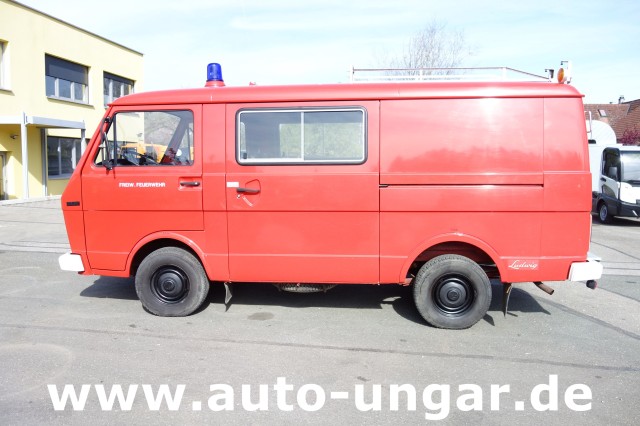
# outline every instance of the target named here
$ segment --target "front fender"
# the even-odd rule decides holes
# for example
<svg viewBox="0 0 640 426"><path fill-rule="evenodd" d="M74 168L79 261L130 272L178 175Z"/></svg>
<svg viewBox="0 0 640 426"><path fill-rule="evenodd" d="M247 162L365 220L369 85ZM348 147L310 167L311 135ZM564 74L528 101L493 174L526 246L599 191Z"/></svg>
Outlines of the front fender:
<svg viewBox="0 0 640 426"><path fill-rule="evenodd" d="M147 235L136 244L129 253L126 264L126 271L131 275L133 263L137 255L149 245L161 240L169 240L178 242L186 246L192 250L198 258L204 267L208 275L209 274L205 260L205 253L195 241L202 236L203 231L184 231L180 232L170 231L161 231ZM170 244L164 244L161 246L166 246Z"/></svg>

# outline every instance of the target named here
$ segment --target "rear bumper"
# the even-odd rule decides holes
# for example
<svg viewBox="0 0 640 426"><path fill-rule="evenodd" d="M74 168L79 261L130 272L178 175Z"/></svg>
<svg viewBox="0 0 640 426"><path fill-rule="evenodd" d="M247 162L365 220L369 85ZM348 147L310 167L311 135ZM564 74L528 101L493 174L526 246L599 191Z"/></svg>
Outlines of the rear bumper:
<svg viewBox="0 0 640 426"><path fill-rule="evenodd" d="M82 257L78 254L74 254L69 252L64 254L59 257L59 264L61 269L65 271L80 272L84 272L85 270L82 260Z"/></svg>
<svg viewBox="0 0 640 426"><path fill-rule="evenodd" d="M603 271L603 266L600 262L600 259L589 252L586 262L575 262L571 264L568 280L573 281L584 281L597 280L601 278Z"/></svg>

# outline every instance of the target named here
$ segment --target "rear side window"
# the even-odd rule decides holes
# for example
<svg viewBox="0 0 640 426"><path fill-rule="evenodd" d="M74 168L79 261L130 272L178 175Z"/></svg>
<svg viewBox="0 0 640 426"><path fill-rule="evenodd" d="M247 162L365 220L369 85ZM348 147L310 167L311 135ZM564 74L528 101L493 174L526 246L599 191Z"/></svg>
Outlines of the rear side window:
<svg viewBox="0 0 640 426"><path fill-rule="evenodd" d="M366 161L366 114L362 108L348 108L344 109L324 109L276 110L272 109L254 110L243 110L238 113L237 118L236 138L237 160L240 164L304 164L308 163L341 164L360 164Z"/></svg>
<svg viewBox="0 0 640 426"><path fill-rule="evenodd" d="M174 111L129 111L117 113L112 117L108 132L103 136L101 146L94 161L98 165L107 164L123 166L145 166L192 165L194 160L193 129L193 112L189 110L176 110Z"/></svg>

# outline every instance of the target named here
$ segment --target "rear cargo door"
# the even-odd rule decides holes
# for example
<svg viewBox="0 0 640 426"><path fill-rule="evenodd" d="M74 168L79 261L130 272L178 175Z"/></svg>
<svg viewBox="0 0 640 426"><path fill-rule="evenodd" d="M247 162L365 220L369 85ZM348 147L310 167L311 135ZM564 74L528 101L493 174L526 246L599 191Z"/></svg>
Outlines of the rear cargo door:
<svg viewBox="0 0 640 426"><path fill-rule="evenodd" d="M226 187L228 218L230 279L236 281L355 283L379 281L379 187L378 102L343 102L328 104L324 103L248 104L227 106L227 129L236 129L226 134Z"/></svg>

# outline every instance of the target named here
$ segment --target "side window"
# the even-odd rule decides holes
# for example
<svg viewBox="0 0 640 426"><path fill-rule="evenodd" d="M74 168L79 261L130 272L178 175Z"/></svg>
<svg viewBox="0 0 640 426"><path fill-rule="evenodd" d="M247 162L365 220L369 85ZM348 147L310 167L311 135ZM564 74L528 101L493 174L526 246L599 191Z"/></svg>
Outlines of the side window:
<svg viewBox="0 0 640 426"><path fill-rule="evenodd" d="M64 138L62 137L46 136L47 156L47 164L48 178L67 178L71 176L82 154L82 147L80 138Z"/></svg>
<svg viewBox="0 0 640 426"><path fill-rule="evenodd" d="M48 97L82 103L88 103L88 67L56 57L45 54L46 94Z"/></svg>
<svg viewBox="0 0 640 426"><path fill-rule="evenodd" d="M193 111L178 111L130 111L117 113L113 116L106 136L103 140L94 161L96 165L147 166L187 166L193 164L194 158L193 133Z"/></svg>
<svg viewBox="0 0 640 426"><path fill-rule="evenodd" d="M610 150L605 152L603 162L603 169L602 171L603 175L615 180L618 180L620 165L620 158L618 153L614 151Z"/></svg>
<svg viewBox="0 0 640 426"><path fill-rule="evenodd" d="M116 99L123 96L133 93L134 83L132 80L106 72L103 72L103 87L104 105L105 107Z"/></svg>
<svg viewBox="0 0 640 426"><path fill-rule="evenodd" d="M366 159L366 138L365 111L360 108L342 109L264 110L243 110L238 113L237 124L237 161L241 164L303 164L310 163L333 164L362 164Z"/></svg>
<svg viewBox="0 0 640 426"><path fill-rule="evenodd" d="M8 75L9 74L7 47L8 43L0 39L0 89L8 89L10 85Z"/></svg>

